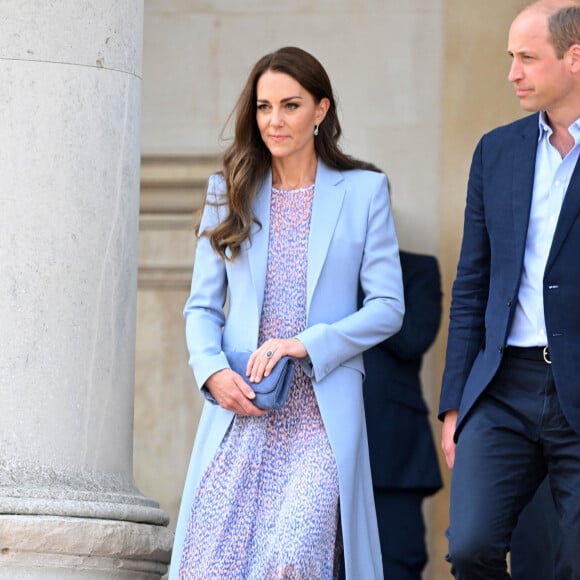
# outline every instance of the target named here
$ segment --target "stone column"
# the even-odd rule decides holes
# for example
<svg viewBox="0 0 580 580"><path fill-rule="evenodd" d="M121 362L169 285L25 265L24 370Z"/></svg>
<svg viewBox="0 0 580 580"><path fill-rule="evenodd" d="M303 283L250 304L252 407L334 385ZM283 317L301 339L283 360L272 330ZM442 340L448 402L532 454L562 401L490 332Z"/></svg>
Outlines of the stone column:
<svg viewBox="0 0 580 580"><path fill-rule="evenodd" d="M0 0L0 313L0 579L157 579L165 572L172 540L167 515L135 488L132 469L133 400L139 196L141 77L143 0Z"/></svg>

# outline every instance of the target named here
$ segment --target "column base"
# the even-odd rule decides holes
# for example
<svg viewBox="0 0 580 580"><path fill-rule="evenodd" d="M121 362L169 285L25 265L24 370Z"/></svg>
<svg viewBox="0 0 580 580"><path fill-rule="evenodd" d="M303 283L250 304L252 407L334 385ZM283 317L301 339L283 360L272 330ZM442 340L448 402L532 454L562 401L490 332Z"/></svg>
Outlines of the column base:
<svg viewBox="0 0 580 580"><path fill-rule="evenodd" d="M130 522L87 518L21 515L0 515L0 580L64 580L75 579L98 580L159 580L167 571L173 540L173 532L164 526Z"/></svg>

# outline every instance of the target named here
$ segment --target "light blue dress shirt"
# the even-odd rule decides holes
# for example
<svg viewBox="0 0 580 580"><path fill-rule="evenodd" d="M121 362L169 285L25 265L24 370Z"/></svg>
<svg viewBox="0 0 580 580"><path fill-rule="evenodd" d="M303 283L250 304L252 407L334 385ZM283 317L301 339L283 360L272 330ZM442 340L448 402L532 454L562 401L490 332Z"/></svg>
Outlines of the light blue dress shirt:
<svg viewBox="0 0 580 580"><path fill-rule="evenodd" d="M508 339L508 344L522 347L543 346L547 344L543 297L543 277L551 245L566 191L580 153L580 118L568 128L576 143L563 159L550 140L553 131L546 121L543 111L539 117L539 137L536 158L534 182L529 225L527 234L522 277L513 322Z"/></svg>

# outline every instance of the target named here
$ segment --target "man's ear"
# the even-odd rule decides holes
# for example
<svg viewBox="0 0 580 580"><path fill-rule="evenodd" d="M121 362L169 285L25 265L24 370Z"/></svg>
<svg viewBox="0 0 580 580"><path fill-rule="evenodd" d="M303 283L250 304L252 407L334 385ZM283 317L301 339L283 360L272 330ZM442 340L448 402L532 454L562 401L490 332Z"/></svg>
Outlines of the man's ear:
<svg viewBox="0 0 580 580"><path fill-rule="evenodd" d="M570 68L571 72L576 73L580 72L580 44L574 44L568 49L567 53L567 57L569 60Z"/></svg>

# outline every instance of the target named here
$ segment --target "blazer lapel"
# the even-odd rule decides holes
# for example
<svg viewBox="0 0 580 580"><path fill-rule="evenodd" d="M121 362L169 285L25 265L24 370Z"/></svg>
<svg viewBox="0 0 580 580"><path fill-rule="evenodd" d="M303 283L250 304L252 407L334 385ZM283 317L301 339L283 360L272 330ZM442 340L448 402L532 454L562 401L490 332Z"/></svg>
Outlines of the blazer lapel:
<svg viewBox="0 0 580 580"><path fill-rule="evenodd" d="M309 309L313 293L322 269L341 209L345 193L343 178L340 172L328 167L319 159L317 170L309 236L308 251L307 282L307 310Z"/></svg>
<svg viewBox="0 0 580 580"><path fill-rule="evenodd" d="M538 139L538 115L533 115L523 132L514 139L514 150L512 174L512 202L514 229L515 236L514 245L517 255L524 256L530 213L534 180L536 155Z"/></svg>
<svg viewBox="0 0 580 580"><path fill-rule="evenodd" d="M577 162L564 198L549 254L546 266L546 272L553 262L566 238L570 229L575 222L580 209L580 158Z"/></svg>

